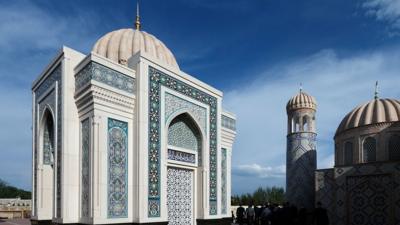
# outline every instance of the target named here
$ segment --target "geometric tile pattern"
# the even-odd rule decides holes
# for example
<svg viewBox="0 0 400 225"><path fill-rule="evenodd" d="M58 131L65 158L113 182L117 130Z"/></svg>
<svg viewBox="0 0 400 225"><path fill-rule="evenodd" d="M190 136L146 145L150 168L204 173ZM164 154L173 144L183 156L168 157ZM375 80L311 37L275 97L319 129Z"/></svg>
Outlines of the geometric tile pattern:
<svg viewBox="0 0 400 225"><path fill-rule="evenodd" d="M108 211L107 209L108 218L126 218L128 215L128 149L128 123L110 118L108 118Z"/></svg>
<svg viewBox="0 0 400 225"><path fill-rule="evenodd" d="M352 221L359 224L400 224L400 162L395 162L359 164L348 167L335 167L335 181L336 187L334 192L335 200L334 214L336 215L333 219L334 224L341 225L345 225ZM369 220L362 220L361 215L362 215ZM387 214L384 219L381 217ZM368 217L364 216L369 213ZM352 210L350 215L350 210Z"/></svg>
<svg viewBox="0 0 400 225"><path fill-rule="evenodd" d="M310 209L314 207L315 193L315 181L316 159L316 133L301 133L294 133L287 136L287 173L286 177L287 193L286 197L289 202L294 204L299 207L303 206L306 208Z"/></svg>
<svg viewBox="0 0 400 225"><path fill-rule="evenodd" d="M168 145L178 147L197 152L201 146L201 140L200 135L197 128L193 126L192 121L181 120L182 116L179 116L173 120L170 125L168 129Z"/></svg>
<svg viewBox="0 0 400 225"><path fill-rule="evenodd" d="M322 170L317 170L315 174L316 184L315 202L321 202L323 207L327 209L328 216L332 221L335 215L335 214L333 210L335 203L334 193L336 189L336 185L334 177L334 169L320 169Z"/></svg>
<svg viewBox="0 0 400 225"><path fill-rule="evenodd" d="M81 177L82 181L81 188L81 211L82 217L89 217L90 203L90 147L90 124L89 117L81 122L81 141L82 147L81 145L82 150L81 167Z"/></svg>
<svg viewBox="0 0 400 225"><path fill-rule="evenodd" d="M175 150L171 149L168 149L168 159L171 160L187 163L195 164L196 162L196 155L194 154L189 153Z"/></svg>
<svg viewBox="0 0 400 225"><path fill-rule="evenodd" d="M92 80L94 80L118 89L125 91L129 93L135 93L135 79L131 77L111 69L103 65L99 64L95 62L90 62L81 70L77 74L75 82L75 89L78 90L89 83Z"/></svg>
<svg viewBox="0 0 400 225"><path fill-rule="evenodd" d="M148 151L149 156L148 193L148 217L160 217L160 156L161 136L160 128L161 114L161 87L163 86L171 89L179 93L209 106L210 110L209 119L210 128L209 139L210 146L209 147L209 156L210 160L209 164L209 202L210 208L209 215L217 215L217 131L218 126L217 123L217 98L207 94L195 88L152 67L149 67L149 140Z"/></svg>
<svg viewBox="0 0 400 225"><path fill-rule="evenodd" d="M236 120L233 119L224 115L221 115L221 123L222 127L232 130L236 131Z"/></svg>
<svg viewBox="0 0 400 225"><path fill-rule="evenodd" d="M193 224L193 186L193 172L194 171L169 167L167 169L167 201L168 217L169 225L189 225Z"/></svg>
<svg viewBox="0 0 400 225"><path fill-rule="evenodd" d="M207 132L207 113L205 108L198 105L166 92L165 93L165 100L164 104L165 108L165 122L169 119L171 115L178 111L186 110L191 113L191 114L194 118L193 119L197 122L204 132Z"/></svg>
<svg viewBox="0 0 400 225"><path fill-rule="evenodd" d="M44 93L49 90L56 83L58 84L57 101L57 109L52 109L56 114L55 122L56 120L57 122L55 129L57 132L57 136L56 140L57 144L56 149L57 152L56 157L56 208L56 217L61 219L61 200L62 202L61 194L62 190L61 189L62 160L62 139L61 141L62 133L62 122L61 118L62 106L62 89L61 74L62 76L61 67L61 63L60 63L39 86L35 91L35 123L35 132L36 134L34 140L35 151L34 152L34 184L34 208L37 213L37 174L36 170L38 166L38 141L39 127L40 129L38 118L41 118L40 112L41 114L45 110L40 110L45 107L38 107L41 109L37 109L38 104L43 105L38 102L38 99L41 99ZM54 107L54 100L49 105ZM53 94L52 91L49 96ZM47 98L43 101L47 101Z"/></svg>
<svg viewBox="0 0 400 225"><path fill-rule="evenodd" d="M393 220L391 211L392 209L391 199L392 187L392 177L387 174L383 174L379 175L353 176L347 177L347 184L346 182L347 190L348 214L348 220L350 225L378 225L393 224Z"/></svg>
<svg viewBox="0 0 400 225"><path fill-rule="evenodd" d="M221 150L221 214L226 214L227 212L227 197L228 199L227 192L227 150L223 148Z"/></svg>

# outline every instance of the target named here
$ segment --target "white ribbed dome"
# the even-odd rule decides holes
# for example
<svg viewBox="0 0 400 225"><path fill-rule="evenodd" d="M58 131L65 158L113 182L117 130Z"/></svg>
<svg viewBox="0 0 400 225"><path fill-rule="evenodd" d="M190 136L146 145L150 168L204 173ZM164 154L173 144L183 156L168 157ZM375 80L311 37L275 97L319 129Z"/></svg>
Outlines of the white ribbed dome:
<svg viewBox="0 0 400 225"><path fill-rule="evenodd" d="M349 129L363 126L368 125L387 122L396 122L400 120L400 101L395 99L375 99L371 101L357 107L347 114L342 121L337 129L336 134L337 135Z"/></svg>
<svg viewBox="0 0 400 225"><path fill-rule="evenodd" d="M165 63L168 65L179 69L179 67L174 56L171 52L162 42L152 35L147 33L143 31L132 29L122 29L114 31L108 33L99 39L94 46L92 51L116 62L123 65L127 65L128 59L135 54L140 51L144 52Z"/></svg>
<svg viewBox="0 0 400 225"><path fill-rule="evenodd" d="M296 95L291 98L288 102L286 107L287 111L287 112L298 109L307 108L316 110L316 105L317 105L316 101L314 97L302 91L300 91L299 94Z"/></svg>

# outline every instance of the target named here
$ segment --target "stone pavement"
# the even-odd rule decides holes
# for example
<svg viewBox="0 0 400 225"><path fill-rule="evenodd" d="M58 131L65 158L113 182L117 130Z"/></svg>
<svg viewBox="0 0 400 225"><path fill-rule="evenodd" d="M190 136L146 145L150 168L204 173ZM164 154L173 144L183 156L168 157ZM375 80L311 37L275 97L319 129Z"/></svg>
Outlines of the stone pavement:
<svg viewBox="0 0 400 225"><path fill-rule="evenodd" d="M0 219L0 225L29 225L31 224L30 219Z"/></svg>

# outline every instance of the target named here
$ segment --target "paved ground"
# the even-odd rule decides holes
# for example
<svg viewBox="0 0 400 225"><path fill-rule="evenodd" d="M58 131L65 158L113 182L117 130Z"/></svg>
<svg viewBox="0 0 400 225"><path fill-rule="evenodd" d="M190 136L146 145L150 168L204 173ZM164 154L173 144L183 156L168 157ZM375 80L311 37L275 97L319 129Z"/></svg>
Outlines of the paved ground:
<svg viewBox="0 0 400 225"><path fill-rule="evenodd" d="M29 225L31 224L30 219L9 219L11 220L5 219L0 219L0 225Z"/></svg>

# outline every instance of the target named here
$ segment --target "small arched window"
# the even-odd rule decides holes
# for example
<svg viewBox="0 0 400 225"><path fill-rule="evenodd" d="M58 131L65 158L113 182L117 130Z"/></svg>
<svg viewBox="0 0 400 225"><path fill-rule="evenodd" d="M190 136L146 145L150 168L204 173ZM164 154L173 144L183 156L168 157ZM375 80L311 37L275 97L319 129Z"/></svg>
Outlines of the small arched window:
<svg viewBox="0 0 400 225"><path fill-rule="evenodd" d="M400 160L400 135L396 134L394 135L392 135L389 139L389 144L388 142L389 150L389 160Z"/></svg>
<svg viewBox="0 0 400 225"><path fill-rule="evenodd" d="M376 161L376 142L375 138L371 137L367 137L364 141L363 146L363 162L372 162Z"/></svg>
<svg viewBox="0 0 400 225"><path fill-rule="evenodd" d="M304 116L303 119L303 131L309 131L309 117L308 116Z"/></svg>
<svg viewBox="0 0 400 225"><path fill-rule="evenodd" d="M295 132L299 132L300 130L300 124L299 117L296 117L295 120Z"/></svg>
<svg viewBox="0 0 400 225"><path fill-rule="evenodd" d="M344 164L347 165L351 165L353 162L353 143L349 141L345 143L344 148Z"/></svg>

